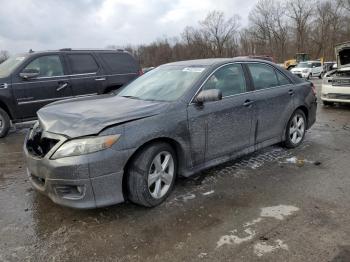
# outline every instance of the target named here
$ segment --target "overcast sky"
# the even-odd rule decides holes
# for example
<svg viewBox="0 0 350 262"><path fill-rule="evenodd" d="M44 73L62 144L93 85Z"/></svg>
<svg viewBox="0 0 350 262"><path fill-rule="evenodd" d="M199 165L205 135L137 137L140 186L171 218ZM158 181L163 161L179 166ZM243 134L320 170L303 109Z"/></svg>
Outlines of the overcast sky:
<svg viewBox="0 0 350 262"><path fill-rule="evenodd" d="M110 45L124 46L128 44L136 45L151 42L159 38L179 36L186 25L195 26L199 20L203 19L209 11L216 10L224 11L227 17L237 14L241 16L243 25L247 23L247 15L257 0L40 0L0 0L0 50L7 50L12 53L27 51L31 48L37 50L57 49L65 47L82 48L103 48Z"/></svg>

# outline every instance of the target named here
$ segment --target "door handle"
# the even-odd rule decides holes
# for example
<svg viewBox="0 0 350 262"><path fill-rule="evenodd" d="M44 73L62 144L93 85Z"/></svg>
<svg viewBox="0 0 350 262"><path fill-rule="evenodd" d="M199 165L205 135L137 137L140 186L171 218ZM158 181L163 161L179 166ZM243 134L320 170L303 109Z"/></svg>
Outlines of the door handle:
<svg viewBox="0 0 350 262"><path fill-rule="evenodd" d="M243 106L248 107L249 107L255 102L252 100L248 100L250 99L246 100L243 104Z"/></svg>
<svg viewBox="0 0 350 262"><path fill-rule="evenodd" d="M294 96L294 90L290 89L288 92L288 94L292 96L293 94Z"/></svg>
<svg viewBox="0 0 350 262"><path fill-rule="evenodd" d="M59 85L59 87L55 90L58 91L59 91L67 87L68 85L68 83L63 83Z"/></svg>
<svg viewBox="0 0 350 262"><path fill-rule="evenodd" d="M102 78L96 78L95 81L105 81L107 79L104 77L100 77Z"/></svg>

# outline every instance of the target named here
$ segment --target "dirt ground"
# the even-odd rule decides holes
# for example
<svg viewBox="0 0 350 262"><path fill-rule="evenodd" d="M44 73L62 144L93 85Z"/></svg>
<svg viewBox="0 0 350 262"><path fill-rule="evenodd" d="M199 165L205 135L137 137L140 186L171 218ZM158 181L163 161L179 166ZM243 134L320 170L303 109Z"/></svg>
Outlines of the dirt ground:
<svg viewBox="0 0 350 262"><path fill-rule="evenodd" d="M27 178L22 153L22 142L27 129L23 128L13 132L6 138L0 140L0 261L335 261L350 261L350 106L323 107L319 102L317 122L308 133L302 146L293 150L287 150L278 146L273 146L237 160L186 179L178 179L175 189L170 198L159 207L148 209L127 203L97 210L77 210L61 207L33 190ZM320 90L320 81L316 80L316 86Z"/></svg>

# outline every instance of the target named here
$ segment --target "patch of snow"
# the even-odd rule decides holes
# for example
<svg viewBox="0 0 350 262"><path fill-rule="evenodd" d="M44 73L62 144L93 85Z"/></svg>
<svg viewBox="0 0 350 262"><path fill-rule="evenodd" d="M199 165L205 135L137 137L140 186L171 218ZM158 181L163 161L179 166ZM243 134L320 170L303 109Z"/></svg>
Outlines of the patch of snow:
<svg viewBox="0 0 350 262"><path fill-rule="evenodd" d="M299 210L300 209L294 206L283 205L279 205L277 206L267 207L261 208L261 211L260 216L263 217L269 217L274 218L279 220L283 220L285 216L288 216Z"/></svg>
<svg viewBox="0 0 350 262"><path fill-rule="evenodd" d="M202 195L206 196L214 193L216 191L212 190L207 192L202 193Z"/></svg>
<svg viewBox="0 0 350 262"><path fill-rule="evenodd" d="M240 237L234 234L238 233L237 232L237 230L235 230L231 231L232 234L222 236L218 242L217 243L217 248L218 248L226 244L228 245L237 244L237 245L247 241L252 240L255 235L255 231L254 231L249 228L248 228L243 231L248 235L245 237Z"/></svg>
<svg viewBox="0 0 350 262"><path fill-rule="evenodd" d="M249 227L254 225L262 221L262 218L260 217L244 224L243 227Z"/></svg>
<svg viewBox="0 0 350 262"><path fill-rule="evenodd" d="M260 242L254 245L254 253L258 256L260 257L267 253L270 253L278 249L281 249L288 250L288 245L283 243L283 241L279 239L275 240L276 245L269 245L264 242L260 243Z"/></svg>

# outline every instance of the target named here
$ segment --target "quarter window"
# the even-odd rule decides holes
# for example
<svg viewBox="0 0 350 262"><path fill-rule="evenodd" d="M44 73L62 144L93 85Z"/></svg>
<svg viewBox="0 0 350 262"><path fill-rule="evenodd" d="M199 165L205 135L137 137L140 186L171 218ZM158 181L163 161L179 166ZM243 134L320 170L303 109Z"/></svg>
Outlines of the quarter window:
<svg viewBox="0 0 350 262"><path fill-rule="evenodd" d="M286 85L291 84L290 80L288 78L278 71L276 71L278 80L279 81L279 85Z"/></svg>
<svg viewBox="0 0 350 262"><path fill-rule="evenodd" d="M253 81L256 90L259 90L274 87L279 85L275 71L272 67L263 64L255 63L253 64L248 64L248 67L250 71Z"/></svg>
<svg viewBox="0 0 350 262"><path fill-rule="evenodd" d="M241 64L234 64L232 65L228 65L216 71L207 81L203 86L203 90L213 89L217 89L221 90L223 97L242 93L246 92L246 83L243 70Z"/></svg>
<svg viewBox="0 0 350 262"><path fill-rule="evenodd" d="M39 73L39 77L45 77L60 76L64 75L63 68L60 59L58 55L49 55L47 56L42 56L34 60L25 67L23 71L32 70L37 70Z"/></svg>
<svg viewBox="0 0 350 262"><path fill-rule="evenodd" d="M89 54L70 54L68 55L67 55L70 65L72 72L72 74L77 74L94 73L98 71L98 66L94 58Z"/></svg>

